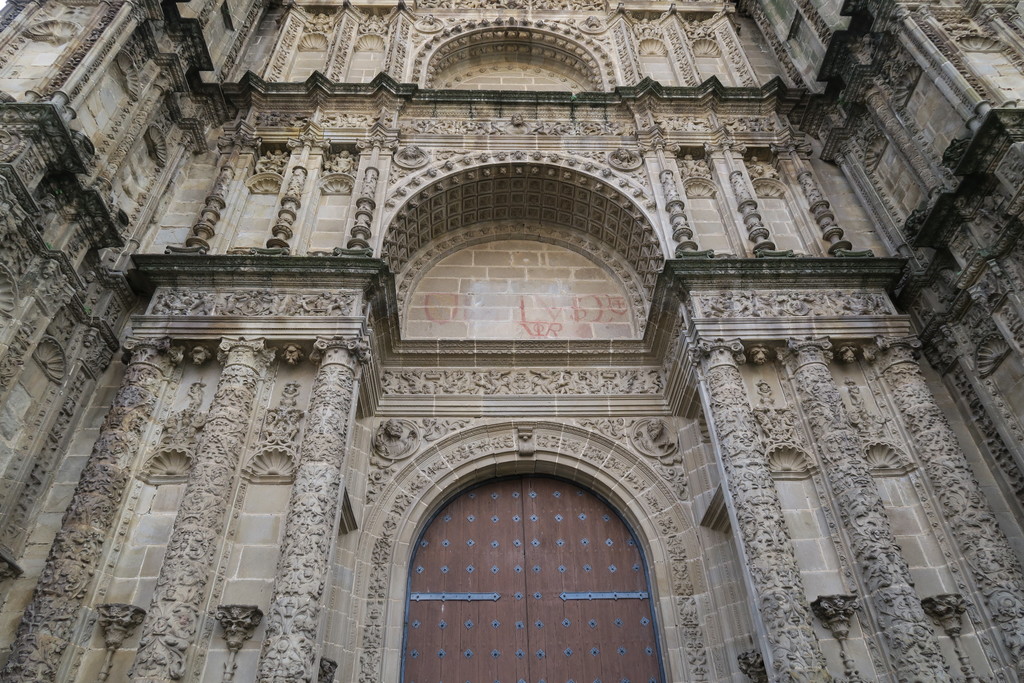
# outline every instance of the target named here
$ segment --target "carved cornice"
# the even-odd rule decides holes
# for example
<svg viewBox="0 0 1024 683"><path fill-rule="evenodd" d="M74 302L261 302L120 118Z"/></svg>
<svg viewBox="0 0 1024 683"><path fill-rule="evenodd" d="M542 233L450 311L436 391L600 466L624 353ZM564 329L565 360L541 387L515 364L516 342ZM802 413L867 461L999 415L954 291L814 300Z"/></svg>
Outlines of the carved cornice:
<svg viewBox="0 0 1024 683"><path fill-rule="evenodd" d="M716 258L712 259L679 259L666 261L665 272L671 275L675 284L687 291L702 289L735 289L747 291L770 289L796 288L846 290L861 288L870 288L888 291L893 289L901 277L906 261L899 258L805 258L783 259Z"/></svg>
<svg viewBox="0 0 1024 683"><path fill-rule="evenodd" d="M331 100L355 97L375 97L382 93L387 93L399 100L411 103L500 103L505 105L522 104L558 104L583 108L587 106L614 105L647 97L676 102L690 100L726 103L777 102L783 112L797 105L803 96L803 90L788 88L778 76L759 87L726 87L714 75L695 87L667 87L647 77L635 86L617 86L611 92L525 91L435 90L408 83L399 83L383 72L367 84L342 83L331 80L318 71L302 82L269 82L249 71L240 81L222 85L223 91L229 104L241 110L251 106L269 108L278 102L286 103L288 109L310 109L331 107Z"/></svg>

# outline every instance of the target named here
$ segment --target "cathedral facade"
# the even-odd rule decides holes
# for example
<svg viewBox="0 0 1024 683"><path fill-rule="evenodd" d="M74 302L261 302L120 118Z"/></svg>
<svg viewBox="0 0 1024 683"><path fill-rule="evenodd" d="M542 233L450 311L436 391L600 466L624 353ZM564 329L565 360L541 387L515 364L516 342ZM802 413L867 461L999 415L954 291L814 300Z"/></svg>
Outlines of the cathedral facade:
<svg viewBox="0 0 1024 683"><path fill-rule="evenodd" d="M1024 22L1013 0L738 0L396 0L133 0L10 0L0 13L0 681L379 682L1024 681L1024 109Z"/></svg>

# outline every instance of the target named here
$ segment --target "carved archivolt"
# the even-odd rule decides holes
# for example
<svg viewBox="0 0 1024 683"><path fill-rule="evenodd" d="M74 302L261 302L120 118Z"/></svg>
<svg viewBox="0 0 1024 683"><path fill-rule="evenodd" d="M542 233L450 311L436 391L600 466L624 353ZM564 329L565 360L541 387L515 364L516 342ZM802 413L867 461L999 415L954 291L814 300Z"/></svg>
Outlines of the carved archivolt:
<svg viewBox="0 0 1024 683"><path fill-rule="evenodd" d="M651 293L664 261L663 252L655 230L645 214L633 201L605 182L581 172L543 164L510 163L474 167L453 173L420 190L398 210L384 236L382 257L396 273L428 243L456 229L497 220L525 220L563 227L589 234L624 257L638 274L645 289Z"/></svg>
<svg viewBox="0 0 1024 683"><path fill-rule="evenodd" d="M614 82L613 62L596 41L571 27L554 22L520 20L509 18L457 24L437 35L426 43L414 64L414 72L424 87L441 87L448 78L448 74L459 72L466 62L486 62L494 59L506 62L518 55L521 61L542 65L555 72L569 78L585 90L604 90Z"/></svg>
<svg viewBox="0 0 1024 683"><path fill-rule="evenodd" d="M540 422L531 426L536 448L534 457L525 460L517 453L516 424L478 426L440 439L417 455L403 460L404 466L389 478L376 502L366 508L359 554L372 560L358 570L354 594L367 597L357 617L361 633L358 661L361 669L351 680L396 680L398 659L384 656L385 651L398 651L402 630L404 592L413 543L422 521L456 492L478 481L508 474L546 473L580 482L600 494L625 515L642 543L652 573L651 584L671 593L662 596L666 662L686 662L691 669L706 661L706 638L692 605L693 585L688 573L686 545L693 542L691 524L684 516L673 488L650 462L602 436L572 426ZM674 680L688 679L685 669L670 672ZM395 430L398 440L406 426ZM677 606L675 615L665 605Z"/></svg>

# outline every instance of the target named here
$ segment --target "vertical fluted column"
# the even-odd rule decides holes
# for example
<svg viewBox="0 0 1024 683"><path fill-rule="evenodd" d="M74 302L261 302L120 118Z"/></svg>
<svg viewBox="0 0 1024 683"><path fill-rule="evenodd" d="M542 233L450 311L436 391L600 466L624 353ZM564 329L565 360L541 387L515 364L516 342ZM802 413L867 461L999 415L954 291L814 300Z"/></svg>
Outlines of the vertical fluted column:
<svg viewBox="0 0 1024 683"><path fill-rule="evenodd" d="M722 457L728 490L735 509L739 534L769 647L765 654L770 661L768 667L776 681L830 681L811 621L811 613L806 599L792 542L788 534L776 488L768 467L767 458L748 399L746 388L738 368L743 359L742 346L738 340L699 341L697 350L702 359L703 380L707 391L712 421Z"/></svg>
<svg viewBox="0 0 1024 683"><path fill-rule="evenodd" d="M273 356L273 351L265 349L263 340L224 339L220 345L223 368L203 429L199 434L194 460L171 534L152 600L143 628L138 651L130 675L132 682L162 683L183 678L187 648L195 641L218 541L224 529L239 455L244 437L252 419L255 398L260 380Z"/></svg>
<svg viewBox="0 0 1024 683"><path fill-rule="evenodd" d="M333 540L336 536L340 505L339 491L353 414L353 406L359 374L357 365L368 358L368 345L363 338L318 339L314 347L321 363L312 389L306 427L288 509L285 531L257 679L261 683L291 683L315 681L319 617Z"/></svg>
<svg viewBox="0 0 1024 683"><path fill-rule="evenodd" d="M828 366L832 356L828 339L790 340L787 359L794 377L801 406L809 423L827 480L850 542L867 598L872 603L889 650L890 661L900 680L950 681L938 644L915 591L909 569L898 547L883 505L867 466L860 438L850 424L837 386Z"/></svg>
<svg viewBox="0 0 1024 683"><path fill-rule="evenodd" d="M934 398L920 369L915 355L920 343L914 338L877 338L878 353L872 358L888 387L912 441L925 449L921 462L939 501L941 510L984 598L992 618L1001 628L1004 642L1018 664L1019 671L1024 674L1024 573L1005 535L999 527L969 466L952 429Z"/></svg>
<svg viewBox="0 0 1024 683"><path fill-rule="evenodd" d="M82 602L90 590L108 532L112 529L129 476L129 470L146 429L151 423L162 387L180 353L170 351L168 339L128 340L124 345L131 355L119 390L112 403L55 538L31 601L25 611L14 641L10 658L0 677L5 683L55 681L62 656L72 638Z"/></svg>

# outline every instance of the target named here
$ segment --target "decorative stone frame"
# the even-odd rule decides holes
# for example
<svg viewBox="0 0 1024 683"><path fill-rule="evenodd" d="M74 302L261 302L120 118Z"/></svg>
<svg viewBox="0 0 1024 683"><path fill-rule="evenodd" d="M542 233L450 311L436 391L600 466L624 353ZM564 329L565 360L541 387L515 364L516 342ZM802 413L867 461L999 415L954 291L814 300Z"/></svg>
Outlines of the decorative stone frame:
<svg viewBox="0 0 1024 683"><path fill-rule="evenodd" d="M434 180L411 196L388 218L382 240L381 257L397 274L428 243L458 228L495 220L538 221L588 234L623 257L638 275L649 300L664 262L665 246L651 218L630 198L603 180L579 170L525 161L509 161L504 163L480 165L456 171ZM538 202L480 202L480 198L492 198L511 193L529 193L537 196ZM447 210L455 202L460 203L458 214ZM468 197L474 197L473 206L467 207L463 201ZM497 188L504 181L514 186L509 189Z"/></svg>
<svg viewBox="0 0 1024 683"><path fill-rule="evenodd" d="M517 433L525 427L521 422L481 425L440 440L387 475L388 483L366 512L357 557L371 557L371 563L357 566L353 596L362 601L356 608L356 635L360 672L355 681L397 680L399 674L408 571L416 538L437 510L466 487L498 477L528 474L554 475L589 488L618 510L636 535L646 558L664 666L668 680L697 680L689 669L694 665L707 671L708 657L703 644L709 641L700 624L713 618L708 608L699 609L704 596L695 596L693 584L707 585L703 577L690 580L687 548L697 548L697 534L682 501L655 463L603 437L575 426L541 421L529 423L536 449L532 457L522 457L517 446Z"/></svg>
<svg viewBox="0 0 1024 683"><path fill-rule="evenodd" d="M614 61L598 42L575 29L557 22L510 19L485 20L456 24L425 43L413 64L413 79L422 87L435 87L449 60L457 60L460 53L466 50L486 48L488 44L495 46L508 44L510 39L506 34L510 33L522 35L515 42L525 42L552 51L564 58L563 63L581 85L588 84L591 91L606 91L616 82Z"/></svg>

